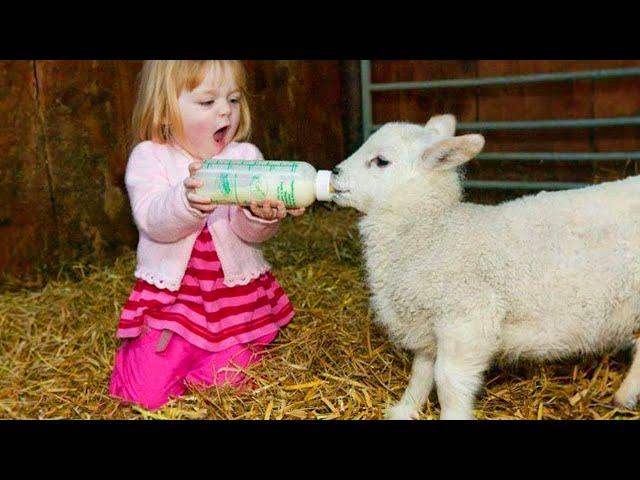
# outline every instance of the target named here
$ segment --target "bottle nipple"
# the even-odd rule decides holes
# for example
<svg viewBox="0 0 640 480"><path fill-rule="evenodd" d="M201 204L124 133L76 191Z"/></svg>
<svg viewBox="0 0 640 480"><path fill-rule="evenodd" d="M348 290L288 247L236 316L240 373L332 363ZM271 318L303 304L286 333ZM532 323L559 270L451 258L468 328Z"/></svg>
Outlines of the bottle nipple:
<svg viewBox="0 0 640 480"><path fill-rule="evenodd" d="M335 192L335 189L331 183L332 172L328 170L319 170L316 175L315 190L317 200L322 201L331 201Z"/></svg>

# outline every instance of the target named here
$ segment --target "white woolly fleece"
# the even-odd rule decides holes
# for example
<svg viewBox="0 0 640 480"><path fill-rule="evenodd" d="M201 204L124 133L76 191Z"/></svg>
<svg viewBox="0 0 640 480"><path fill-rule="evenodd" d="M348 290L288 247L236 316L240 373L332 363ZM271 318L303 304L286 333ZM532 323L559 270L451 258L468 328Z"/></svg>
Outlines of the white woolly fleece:
<svg viewBox="0 0 640 480"><path fill-rule="evenodd" d="M484 143L479 135L452 136L456 120L448 115L433 118L425 127L407 124L388 124L371 137L355 154L337 166L336 187L343 192L336 201L341 205L354 207L365 213L360 228L376 320L385 326L393 340L416 354L411 382L400 403L389 410L389 418L416 418L435 379L443 418L472 418L473 399L482 382L482 374L497 357L511 361L523 358L542 360L609 351L633 341L633 334L640 329L640 176L578 190L550 193L544 192L491 207L461 202L461 186L455 167L479 153ZM616 400L629 407L635 404L640 393L640 361L636 360ZM381 156L387 163L373 160Z"/></svg>

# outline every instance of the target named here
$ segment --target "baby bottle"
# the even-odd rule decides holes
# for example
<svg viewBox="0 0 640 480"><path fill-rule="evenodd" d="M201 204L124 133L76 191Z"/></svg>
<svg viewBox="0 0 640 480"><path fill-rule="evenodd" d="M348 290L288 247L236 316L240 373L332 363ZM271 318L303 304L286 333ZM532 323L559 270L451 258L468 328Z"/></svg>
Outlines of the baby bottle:
<svg viewBox="0 0 640 480"><path fill-rule="evenodd" d="M194 176L205 184L195 192L199 194L211 198L212 202L218 204L236 204L244 206L248 205L253 201L260 202L266 199L274 201L282 201L287 208L297 208L310 206L315 200L332 201L334 190L331 184L332 171L324 170L318 171L307 162L255 160L233 160L212 159L203 161L202 166Z"/></svg>

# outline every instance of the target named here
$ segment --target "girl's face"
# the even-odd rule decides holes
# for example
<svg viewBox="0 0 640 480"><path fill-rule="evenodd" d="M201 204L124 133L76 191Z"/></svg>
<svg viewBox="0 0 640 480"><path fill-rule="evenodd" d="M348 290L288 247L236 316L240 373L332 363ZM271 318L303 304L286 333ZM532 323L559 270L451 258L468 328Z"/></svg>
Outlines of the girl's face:
<svg viewBox="0 0 640 480"><path fill-rule="evenodd" d="M222 75L215 76L211 69L200 85L191 91L183 90L178 99L178 103L182 121L185 145L180 145L197 159L207 159L219 154L233 139L237 131L240 119L240 92L229 70L225 69Z"/></svg>

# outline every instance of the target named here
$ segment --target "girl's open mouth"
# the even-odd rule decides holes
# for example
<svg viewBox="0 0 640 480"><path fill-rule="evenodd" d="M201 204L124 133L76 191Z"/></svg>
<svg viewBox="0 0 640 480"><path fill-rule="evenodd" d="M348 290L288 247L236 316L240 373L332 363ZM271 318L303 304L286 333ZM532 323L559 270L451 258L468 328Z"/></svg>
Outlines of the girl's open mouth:
<svg viewBox="0 0 640 480"><path fill-rule="evenodd" d="M214 134L214 140L218 143L220 143L224 138L226 134L229 127L228 125L217 130Z"/></svg>

